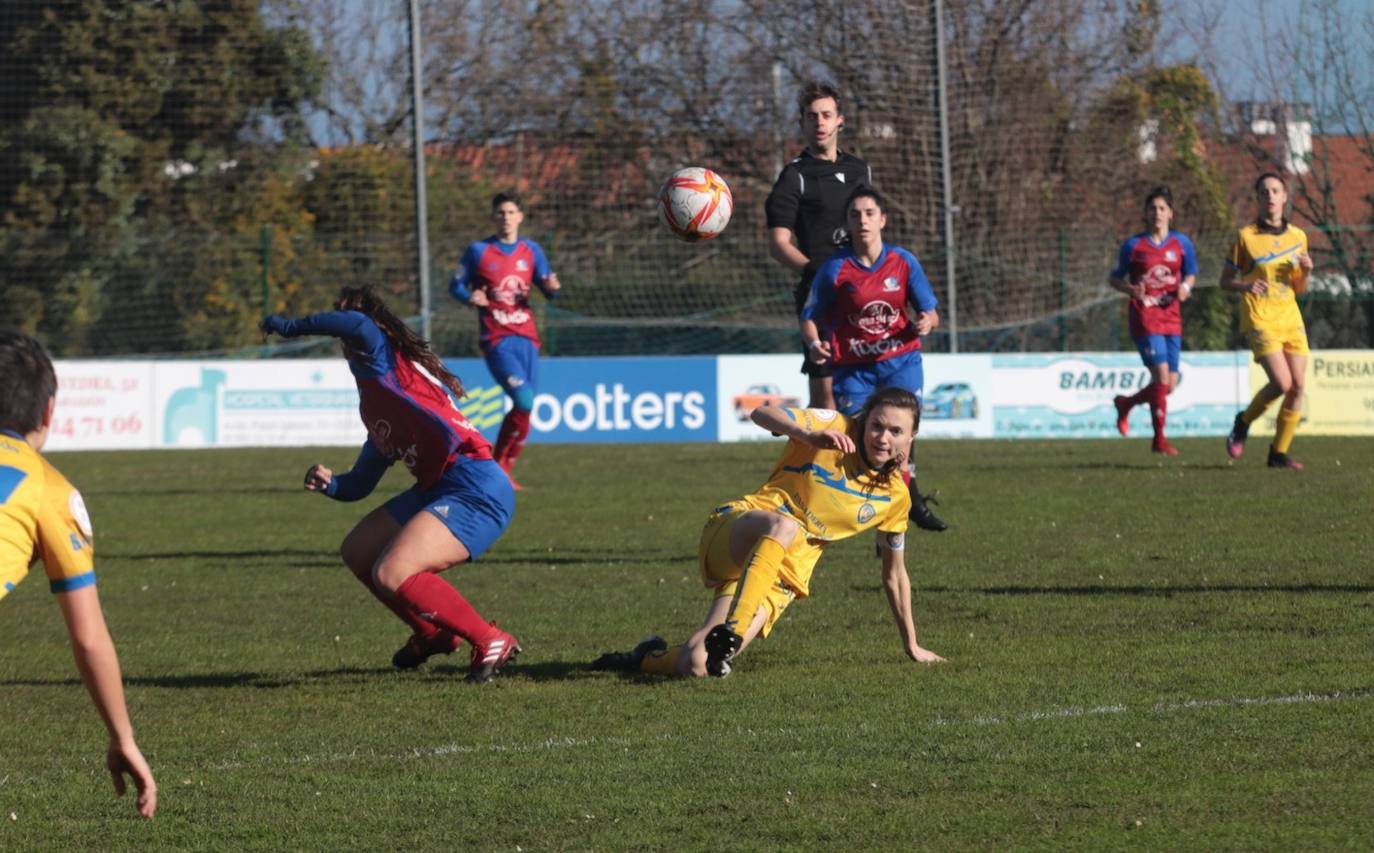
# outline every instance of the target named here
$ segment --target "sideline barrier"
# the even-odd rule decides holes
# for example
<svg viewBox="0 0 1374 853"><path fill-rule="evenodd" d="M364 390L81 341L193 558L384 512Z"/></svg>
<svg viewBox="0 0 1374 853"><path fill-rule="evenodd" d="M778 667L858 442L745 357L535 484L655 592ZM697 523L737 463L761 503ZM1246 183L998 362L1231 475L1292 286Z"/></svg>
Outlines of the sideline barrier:
<svg viewBox="0 0 1374 853"><path fill-rule="evenodd" d="M49 450L277 446L359 446L364 438L353 380L342 358L302 360L238 361L57 361L59 392ZM529 441L569 443L725 442L769 438L748 422L749 411L760 404L802 405L807 393L799 356L789 354L698 357L543 358ZM934 354L925 358L926 388L920 435L931 438L1116 437L1113 395L1132 393L1150 380L1132 353L1056 353L1052 354ZM1172 436L1220 436L1265 379L1246 352L1184 353L1181 385L1170 398L1169 429ZM1374 435L1374 350L1314 351L1309 362L1303 434ZM480 359L446 359L469 391L459 409L493 441L509 402ZM1149 435L1149 410L1142 405L1131 416L1132 435ZM1273 409L1255 432L1273 431Z"/></svg>

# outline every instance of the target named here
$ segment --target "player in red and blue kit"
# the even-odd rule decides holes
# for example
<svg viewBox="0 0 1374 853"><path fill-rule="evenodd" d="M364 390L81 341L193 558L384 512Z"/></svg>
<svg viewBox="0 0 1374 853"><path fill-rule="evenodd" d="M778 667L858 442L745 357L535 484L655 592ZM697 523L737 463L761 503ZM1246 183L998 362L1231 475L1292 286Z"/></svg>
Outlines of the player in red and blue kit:
<svg viewBox="0 0 1374 853"><path fill-rule="evenodd" d="M1110 286L1129 295L1129 328L1145 366L1150 370L1152 381L1130 396L1119 395L1114 398L1119 433L1128 435L1130 410L1141 403L1149 403L1154 434L1152 452L1175 457L1179 452L1166 439L1167 397L1177 385L1179 376L1182 323L1180 304L1188 298L1195 281L1197 265L1193 244L1187 236L1170 229L1173 213L1171 192L1167 186L1157 186L1146 195L1143 214L1146 230L1127 239L1120 248L1117 265L1110 273Z"/></svg>
<svg viewBox="0 0 1374 853"><path fill-rule="evenodd" d="M448 567L478 558L503 533L514 511L515 497L509 479L492 458L490 444L459 411L453 399L463 395L462 383L446 369L429 345L386 308L371 287L343 289L334 311L294 319L275 315L262 319L261 330L288 338L306 335L328 335L339 339L359 390L361 418L369 434L351 470L339 476L323 465L313 465L305 475L305 488L341 501L355 501L370 495L389 466L400 460L415 478L417 484L366 515L348 534L340 549L345 563L374 596L411 627L414 635L393 657L394 667L412 669L434 654L452 653L464 639L472 645L469 681L484 682L521 649L516 639L482 617L456 589L437 576Z"/></svg>
<svg viewBox="0 0 1374 853"><path fill-rule="evenodd" d="M452 297L479 310L480 335L479 343L492 376L510 396L513 405L500 426L494 456L517 490L521 488L513 477L513 467L522 450L530 428L530 417L538 382L538 357L541 343L528 297L535 285L551 300L561 287L538 243L518 236L524 216L522 202L516 194L504 191L492 198L492 215L497 227L496 234L472 244L465 251L449 286Z"/></svg>
<svg viewBox="0 0 1374 853"><path fill-rule="evenodd" d="M819 268L801 314L801 332L810 358L817 363L828 362L834 369L833 391L837 409L852 417L875 391L890 386L903 388L921 398L924 380L920 338L939 326L937 300L918 260L908 250L883 243L882 230L886 224L886 199L875 189L865 184L854 191L847 202L847 221L853 244L836 252ZM947 529L947 524L932 513L917 486L913 452L908 482L912 498L910 517L921 529L938 532ZM908 317L908 308L915 309L914 321Z"/></svg>

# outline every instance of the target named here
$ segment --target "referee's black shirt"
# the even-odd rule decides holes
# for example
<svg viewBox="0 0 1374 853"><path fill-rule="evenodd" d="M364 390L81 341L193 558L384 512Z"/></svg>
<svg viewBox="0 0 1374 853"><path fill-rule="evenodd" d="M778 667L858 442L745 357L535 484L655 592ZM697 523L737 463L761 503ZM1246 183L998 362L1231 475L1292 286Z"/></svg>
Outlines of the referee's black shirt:
<svg viewBox="0 0 1374 853"><path fill-rule="evenodd" d="M858 185L872 183L871 169L865 161L843 151L838 152L836 161L832 162L815 157L807 150L782 169L765 203L767 226L771 228L788 228L794 233L799 250L808 257L809 262L801 277L796 295L798 310L804 302L812 279L819 266L842 245L849 240L845 204L849 196Z"/></svg>

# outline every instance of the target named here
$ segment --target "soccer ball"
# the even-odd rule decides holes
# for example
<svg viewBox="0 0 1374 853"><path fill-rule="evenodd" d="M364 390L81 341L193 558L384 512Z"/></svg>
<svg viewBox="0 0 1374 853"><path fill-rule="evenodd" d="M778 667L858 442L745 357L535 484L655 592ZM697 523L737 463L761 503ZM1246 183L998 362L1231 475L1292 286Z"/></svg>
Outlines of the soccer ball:
<svg viewBox="0 0 1374 853"><path fill-rule="evenodd" d="M693 242L715 238L726 228L733 210L733 199L727 183L715 172L701 167L688 167L673 173L661 186L658 193L658 218L676 236L684 241Z"/></svg>

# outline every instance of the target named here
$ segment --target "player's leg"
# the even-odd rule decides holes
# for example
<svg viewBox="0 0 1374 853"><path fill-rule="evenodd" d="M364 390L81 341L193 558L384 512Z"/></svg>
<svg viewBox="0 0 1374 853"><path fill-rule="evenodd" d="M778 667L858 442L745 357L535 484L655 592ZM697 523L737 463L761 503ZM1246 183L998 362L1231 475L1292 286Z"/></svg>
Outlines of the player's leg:
<svg viewBox="0 0 1374 853"><path fill-rule="evenodd" d="M447 568L480 556L503 532L514 509L514 493L508 479L495 463L488 461L469 461L453 466L437 486L424 492L431 502L406 523L375 564L373 575L377 585L404 603L420 617L473 644L471 680L484 681L521 648L515 638L492 625L451 585L437 575Z"/></svg>
<svg viewBox="0 0 1374 853"><path fill-rule="evenodd" d="M898 387L906 389L916 396L919 403L923 398L924 376L923 359L919 350L879 363L873 391L881 387ZM910 460L903 476L909 488L911 503L909 518L920 529L932 532L943 532L949 525L933 513L928 504L939 502L934 499L935 491L927 495L920 490L916 457L916 442L913 441Z"/></svg>
<svg viewBox="0 0 1374 853"><path fill-rule="evenodd" d="M387 505L375 509L363 517L346 536L340 548L340 554L345 564L372 595L412 629L412 637L393 657L393 665L403 669L413 668L433 654L452 652L458 643L457 638L418 616L413 610L377 586L372 571L383 552L401 530L403 522L394 514L399 511L407 521L416 510L407 510L404 505L416 499L404 493Z"/></svg>
<svg viewBox="0 0 1374 853"><path fill-rule="evenodd" d="M1151 335L1154 362L1151 366L1152 381L1146 389L1150 395L1148 400L1154 436L1152 446L1152 452L1170 456L1178 455L1178 451L1168 441L1165 434L1167 415L1167 398L1172 386L1172 376L1177 370L1179 354L1180 336Z"/></svg>
<svg viewBox="0 0 1374 853"><path fill-rule="evenodd" d="M709 630L704 639L707 674L718 677L728 674L731 659L742 650L745 636L777 584L787 550L799 534L800 528L795 520L776 512L752 511L741 514L729 525L728 538L729 561L741 569L734 594L722 622Z"/></svg>
<svg viewBox="0 0 1374 853"><path fill-rule="evenodd" d="M539 383L539 348L528 338L512 335L499 341L486 352L486 366L511 400L511 408L496 435L496 446L491 450L497 464L510 475L529 435L529 417L534 405L534 394ZM517 489L521 488L512 477L511 482Z"/></svg>
<svg viewBox="0 0 1374 853"><path fill-rule="evenodd" d="M1289 383L1285 391L1281 408L1278 414L1276 432L1270 451L1267 463L1270 467L1301 470L1303 465L1287 455L1301 417L1301 408L1305 391L1305 376L1308 357L1305 334L1301 334L1301 342L1286 343L1282 357L1289 376Z"/></svg>
<svg viewBox="0 0 1374 853"><path fill-rule="evenodd" d="M1139 387L1132 395L1117 395L1112 399L1117 413L1117 429L1123 437L1129 435L1129 413L1135 406L1147 403L1152 399L1151 382ZM1157 363L1153 343L1153 336L1141 335L1133 338L1143 364L1151 374L1153 380L1155 367Z"/></svg>
<svg viewBox="0 0 1374 853"><path fill-rule="evenodd" d="M1264 371L1268 380L1256 393L1247 408L1237 414L1227 438L1227 452L1233 458L1239 458L1242 454L1250 425L1261 416L1274 401L1284 396L1289 377L1286 363L1282 356L1282 343L1273 336L1257 329L1249 333L1251 346L1255 361Z"/></svg>
<svg viewBox="0 0 1374 853"><path fill-rule="evenodd" d="M497 342L488 353L486 360L491 373L512 400L512 406L503 419L493 453L497 463L511 476L515 462L521 453L530 429L530 421L538 378L538 347L530 340L521 336L509 336ZM512 477L511 481L515 488L521 488Z"/></svg>

